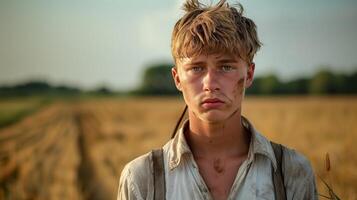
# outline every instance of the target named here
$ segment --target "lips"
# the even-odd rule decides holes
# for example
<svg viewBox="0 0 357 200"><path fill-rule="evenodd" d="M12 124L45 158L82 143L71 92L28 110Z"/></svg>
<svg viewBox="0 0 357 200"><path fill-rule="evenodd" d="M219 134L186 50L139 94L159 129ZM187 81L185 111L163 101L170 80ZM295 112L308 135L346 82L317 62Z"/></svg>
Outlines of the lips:
<svg viewBox="0 0 357 200"><path fill-rule="evenodd" d="M213 98L211 99L207 99L203 101L203 105L205 103L222 103L224 102L217 98Z"/></svg>
<svg viewBox="0 0 357 200"><path fill-rule="evenodd" d="M210 99L206 99L202 102L202 106L205 108L210 109L218 108L221 107L224 103L223 101L217 98L208 98Z"/></svg>

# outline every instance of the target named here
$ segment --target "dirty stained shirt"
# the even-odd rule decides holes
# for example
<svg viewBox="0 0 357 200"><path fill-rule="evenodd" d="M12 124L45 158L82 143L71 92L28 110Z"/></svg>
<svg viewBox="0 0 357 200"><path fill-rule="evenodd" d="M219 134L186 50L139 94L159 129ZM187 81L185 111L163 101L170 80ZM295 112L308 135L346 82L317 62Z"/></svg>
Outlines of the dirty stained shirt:
<svg viewBox="0 0 357 200"><path fill-rule="evenodd" d="M248 199L251 200L270 200L274 199L274 186L272 180L272 166L276 171L277 163L274 153L269 140L257 131L246 118L242 117L242 123L251 133L251 139L247 158L242 164L239 169L229 193L228 200ZM194 199L197 200L214 200L200 173L184 135L184 129L188 127L188 119L183 125L174 138L165 144L163 148L166 185L166 200L173 200ZM284 183L288 200L311 200L318 199L314 174L309 162L304 156L293 150L288 148L284 148L282 169L284 176ZM135 159L127 164L123 170L120 178L117 199L120 200L149 200L153 199L153 167L150 152Z"/></svg>

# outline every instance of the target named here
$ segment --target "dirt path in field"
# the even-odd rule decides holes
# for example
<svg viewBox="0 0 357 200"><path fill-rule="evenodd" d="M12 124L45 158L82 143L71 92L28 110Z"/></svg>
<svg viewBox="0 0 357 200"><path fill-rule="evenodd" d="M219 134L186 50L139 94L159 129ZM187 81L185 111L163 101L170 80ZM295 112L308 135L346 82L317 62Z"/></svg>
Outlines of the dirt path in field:
<svg viewBox="0 0 357 200"><path fill-rule="evenodd" d="M109 199L109 191L106 190L101 183L101 181L95 167L96 163L92 157L90 149L96 141L95 142L95 137L98 133L97 124L93 123L94 117L92 113L88 112L81 111L77 111L74 116L75 122L78 128L78 132L79 136L77 142L80 158L80 163L78 168L77 173L79 188L84 199L92 200L101 199Z"/></svg>
<svg viewBox="0 0 357 200"><path fill-rule="evenodd" d="M109 193L103 185L101 179L98 175L96 168L96 164L91 153L91 147L95 142L97 132L97 127L92 113L85 111L74 105L57 104L49 107L41 112L29 117L15 125L0 130L0 199L110 199Z"/></svg>

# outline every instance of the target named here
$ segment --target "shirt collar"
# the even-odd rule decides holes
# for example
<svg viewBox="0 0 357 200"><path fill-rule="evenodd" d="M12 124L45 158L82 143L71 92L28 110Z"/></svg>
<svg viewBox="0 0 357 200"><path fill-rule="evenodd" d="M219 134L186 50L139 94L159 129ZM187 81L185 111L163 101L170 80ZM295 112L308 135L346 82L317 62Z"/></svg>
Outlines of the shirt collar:
<svg viewBox="0 0 357 200"><path fill-rule="evenodd" d="M182 126L178 131L175 136L172 140L169 151L169 164L170 170L172 170L178 166L181 162L183 155L189 153L187 154L192 154L192 153L189 146L186 141L184 133L185 131L189 126L189 121L187 120L185 120Z"/></svg>
<svg viewBox="0 0 357 200"><path fill-rule="evenodd" d="M254 158L258 154L265 156L270 159L273 165L275 171L277 167L277 162L275 157L274 152L270 143L270 141L257 130L255 128L250 122L248 119L243 116L242 117L242 123L245 128L251 133L251 140L248 153L248 162L253 162Z"/></svg>
<svg viewBox="0 0 357 200"><path fill-rule="evenodd" d="M277 164L273 150L271 146L270 141L257 131L251 123L246 118L242 116L242 123L245 128L250 131L251 135L251 140L249 148L247 160L250 163L254 161L254 157L258 154L268 157L271 161L275 171L277 167ZM189 120L185 120L183 124L173 139L169 148L169 166L170 170L172 170L179 166L182 161L183 156L186 154L192 154L189 146L185 138L184 132L189 126Z"/></svg>

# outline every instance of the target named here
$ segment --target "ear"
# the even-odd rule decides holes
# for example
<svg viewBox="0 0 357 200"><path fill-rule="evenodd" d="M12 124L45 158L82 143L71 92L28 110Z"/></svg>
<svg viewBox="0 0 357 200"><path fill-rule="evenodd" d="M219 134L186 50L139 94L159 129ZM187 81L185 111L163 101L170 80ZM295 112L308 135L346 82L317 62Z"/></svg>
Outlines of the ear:
<svg viewBox="0 0 357 200"><path fill-rule="evenodd" d="M247 88L251 86L253 82L255 68L255 64L253 61L248 67L247 73L246 82L245 88Z"/></svg>
<svg viewBox="0 0 357 200"><path fill-rule="evenodd" d="M180 78L178 72L178 70L176 66L174 66L174 68L173 66L171 70L172 76L173 78L177 89L180 91L182 91L181 88Z"/></svg>

